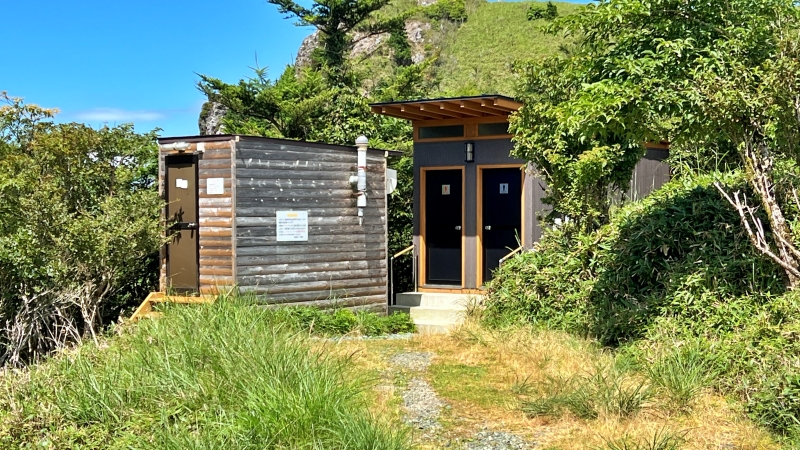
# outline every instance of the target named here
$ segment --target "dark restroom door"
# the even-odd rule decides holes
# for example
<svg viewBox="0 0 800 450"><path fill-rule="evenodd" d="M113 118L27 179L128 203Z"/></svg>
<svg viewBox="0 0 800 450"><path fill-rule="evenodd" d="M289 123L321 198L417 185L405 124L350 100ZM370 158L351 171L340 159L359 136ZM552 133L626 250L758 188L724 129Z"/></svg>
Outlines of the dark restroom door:
<svg viewBox="0 0 800 450"><path fill-rule="evenodd" d="M425 215L426 273L425 284L452 285L462 286L462 170L427 170L426 174Z"/></svg>
<svg viewBox="0 0 800 450"><path fill-rule="evenodd" d="M482 169L482 220L483 282L489 281L492 276L491 272L499 266L499 260L519 246L518 240L521 235L521 205L522 183L520 168Z"/></svg>
<svg viewBox="0 0 800 450"><path fill-rule="evenodd" d="M165 157L166 172L165 187L167 200L166 213L168 233L171 238L167 245L167 286L177 292L197 292L199 288L199 262L197 160L196 155L174 155Z"/></svg>

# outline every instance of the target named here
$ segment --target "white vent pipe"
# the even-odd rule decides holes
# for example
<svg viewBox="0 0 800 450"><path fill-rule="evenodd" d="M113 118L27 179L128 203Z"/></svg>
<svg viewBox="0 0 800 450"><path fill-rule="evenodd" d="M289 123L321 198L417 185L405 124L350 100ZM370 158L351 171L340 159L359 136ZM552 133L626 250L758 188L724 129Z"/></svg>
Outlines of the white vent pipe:
<svg viewBox="0 0 800 450"><path fill-rule="evenodd" d="M366 191L367 189L366 174L368 139L363 135L356 138L356 144L358 156L357 163L357 175L358 179L357 184L358 195L357 202L359 221L361 224L363 215L363 208L367 206L367 200Z"/></svg>

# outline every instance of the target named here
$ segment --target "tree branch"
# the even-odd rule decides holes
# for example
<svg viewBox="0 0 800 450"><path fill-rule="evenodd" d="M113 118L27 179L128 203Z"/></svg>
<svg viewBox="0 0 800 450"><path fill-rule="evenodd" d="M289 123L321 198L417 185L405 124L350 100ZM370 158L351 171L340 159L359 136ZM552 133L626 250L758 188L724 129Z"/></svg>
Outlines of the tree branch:
<svg viewBox="0 0 800 450"><path fill-rule="evenodd" d="M715 181L714 185L721 194L737 211L739 215L747 233L755 247L764 254L772 259L788 272L794 276L800 278L800 270L786 262L771 250L764 236L764 231L762 226L760 220L756 219L753 213L753 208L746 205L746 196L742 202L739 198L739 191L735 192L733 198L723 189L720 181ZM753 231L748 214L758 228L758 233ZM778 236L781 241L785 241L779 234ZM797 250L792 247L795 252Z"/></svg>

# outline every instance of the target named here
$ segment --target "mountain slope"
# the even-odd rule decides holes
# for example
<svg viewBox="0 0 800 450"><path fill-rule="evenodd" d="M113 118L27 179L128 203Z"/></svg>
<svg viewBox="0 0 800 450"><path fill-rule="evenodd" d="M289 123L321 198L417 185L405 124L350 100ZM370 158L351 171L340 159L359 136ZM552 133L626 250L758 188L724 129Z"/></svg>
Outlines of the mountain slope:
<svg viewBox="0 0 800 450"><path fill-rule="evenodd" d="M471 95L485 93L497 93L513 95L513 81L511 66L515 61L534 59L554 54L565 40L561 37L543 33L541 28L547 23L542 19L531 21L527 20L528 7L541 2L519 2L507 3L482 3L455 32L443 43L438 63L440 80L439 93L445 95ZM569 3L556 2L560 15L572 14L582 6Z"/></svg>

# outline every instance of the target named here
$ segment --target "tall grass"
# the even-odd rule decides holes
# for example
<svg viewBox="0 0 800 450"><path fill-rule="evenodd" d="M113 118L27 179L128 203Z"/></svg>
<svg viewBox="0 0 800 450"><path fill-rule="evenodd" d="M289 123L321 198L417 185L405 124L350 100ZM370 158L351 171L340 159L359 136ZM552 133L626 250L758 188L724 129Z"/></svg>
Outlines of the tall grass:
<svg viewBox="0 0 800 450"><path fill-rule="evenodd" d="M371 415L361 394L368 381L351 369L349 359L331 356L323 350L312 350L302 334L293 333L276 321L274 312L245 306L235 301L220 301L215 304L189 307L167 307L163 319L143 322L110 340L107 348L85 346L24 373L0 377L0 448L40 445L46 448L76 448L243 449L290 448L403 449L409 446L405 432Z"/></svg>
<svg viewBox="0 0 800 450"><path fill-rule="evenodd" d="M559 417L566 411L581 419L596 419L602 414L606 416L627 417L635 415L652 396L654 392L644 381L633 376L633 374L612 365L596 367L592 373L567 377L550 377L539 387L542 394L536 399L523 402L522 410L529 416L544 416Z"/></svg>

